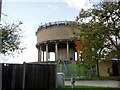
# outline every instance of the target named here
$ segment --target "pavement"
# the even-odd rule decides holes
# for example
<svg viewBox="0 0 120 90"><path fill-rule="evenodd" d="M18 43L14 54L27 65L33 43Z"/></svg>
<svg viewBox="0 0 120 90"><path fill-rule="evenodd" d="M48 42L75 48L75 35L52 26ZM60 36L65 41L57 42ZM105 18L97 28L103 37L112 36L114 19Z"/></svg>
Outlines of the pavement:
<svg viewBox="0 0 120 90"><path fill-rule="evenodd" d="M107 87L120 87L120 81L76 81L75 84L76 85L89 86L94 86ZM65 81L65 85L71 85L71 81Z"/></svg>

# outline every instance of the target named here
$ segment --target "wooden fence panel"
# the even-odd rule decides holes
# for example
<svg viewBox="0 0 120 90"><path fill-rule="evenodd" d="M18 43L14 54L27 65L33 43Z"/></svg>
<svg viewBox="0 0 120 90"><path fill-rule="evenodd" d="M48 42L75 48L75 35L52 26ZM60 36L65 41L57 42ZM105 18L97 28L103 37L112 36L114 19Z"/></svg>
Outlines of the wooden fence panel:
<svg viewBox="0 0 120 90"><path fill-rule="evenodd" d="M56 65L52 64L30 64L26 63L24 64L2 64L2 89L5 90L18 90L16 89L24 90L28 90L32 88L33 90L33 88L39 90L37 89L46 88L55 88L56 86Z"/></svg>
<svg viewBox="0 0 120 90"><path fill-rule="evenodd" d="M22 88L22 79L21 79L23 76L22 70L23 72L22 67L22 65L18 64L2 64L2 87L4 90L8 89L7 90L9 89L10 90L13 88Z"/></svg>
<svg viewBox="0 0 120 90"><path fill-rule="evenodd" d="M27 64L26 67L26 72L25 87L26 89L31 88L51 88L56 87L56 71L55 70L56 66L55 65L43 64Z"/></svg>

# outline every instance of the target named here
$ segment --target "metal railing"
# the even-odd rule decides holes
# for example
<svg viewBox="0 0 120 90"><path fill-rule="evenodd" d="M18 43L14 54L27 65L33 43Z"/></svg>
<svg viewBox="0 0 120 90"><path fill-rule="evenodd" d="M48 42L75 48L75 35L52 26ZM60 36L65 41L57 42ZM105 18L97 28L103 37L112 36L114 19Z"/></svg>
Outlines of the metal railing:
<svg viewBox="0 0 120 90"><path fill-rule="evenodd" d="M52 22L46 23L42 25L40 25L37 31L37 32L42 29L45 28L52 26L59 25L70 25L71 24L80 25L80 22L74 21L55 21L57 22Z"/></svg>

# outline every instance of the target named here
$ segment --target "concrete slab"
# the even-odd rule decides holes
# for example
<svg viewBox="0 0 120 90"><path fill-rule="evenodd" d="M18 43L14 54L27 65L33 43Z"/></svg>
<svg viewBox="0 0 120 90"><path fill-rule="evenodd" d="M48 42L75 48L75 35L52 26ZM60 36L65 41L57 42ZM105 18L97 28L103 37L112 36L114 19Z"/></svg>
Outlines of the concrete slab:
<svg viewBox="0 0 120 90"><path fill-rule="evenodd" d="M107 87L120 87L120 81L76 81L75 84L76 85L89 86L94 86ZM69 81L65 81L65 85L71 85L71 82Z"/></svg>

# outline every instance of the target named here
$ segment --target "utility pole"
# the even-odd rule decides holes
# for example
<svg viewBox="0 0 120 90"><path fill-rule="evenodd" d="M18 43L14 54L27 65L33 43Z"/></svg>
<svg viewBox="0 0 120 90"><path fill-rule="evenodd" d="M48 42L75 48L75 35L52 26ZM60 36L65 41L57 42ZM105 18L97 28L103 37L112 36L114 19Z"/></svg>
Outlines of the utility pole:
<svg viewBox="0 0 120 90"><path fill-rule="evenodd" d="M0 0L0 20L1 22L1 17L2 5L2 0Z"/></svg>
<svg viewBox="0 0 120 90"><path fill-rule="evenodd" d="M0 55L2 51L2 31L0 29ZM0 27L1 25L1 17L2 5L2 0L0 0Z"/></svg>
<svg viewBox="0 0 120 90"><path fill-rule="evenodd" d="M0 90L2 90L2 64L0 64ZM2 51L2 39L1 34L2 36L1 32L2 33L0 29L0 55ZM2 6L2 0L0 0L0 25L1 23L1 12L2 8L1 10Z"/></svg>

